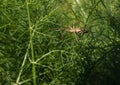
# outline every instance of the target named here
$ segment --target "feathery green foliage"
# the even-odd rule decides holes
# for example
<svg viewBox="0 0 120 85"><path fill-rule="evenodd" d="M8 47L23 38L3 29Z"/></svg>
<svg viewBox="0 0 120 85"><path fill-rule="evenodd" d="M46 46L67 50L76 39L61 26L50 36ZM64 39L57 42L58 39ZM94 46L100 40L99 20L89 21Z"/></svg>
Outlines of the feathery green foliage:
<svg viewBox="0 0 120 85"><path fill-rule="evenodd" d="M120 0L0 0L0 85L120 85L120 73L119 75L120 67L119 69L120 63L120 21ZM82 28L89 31L87 33L70 33L64 30L67 28L73 28L76 27Z"/></svg>

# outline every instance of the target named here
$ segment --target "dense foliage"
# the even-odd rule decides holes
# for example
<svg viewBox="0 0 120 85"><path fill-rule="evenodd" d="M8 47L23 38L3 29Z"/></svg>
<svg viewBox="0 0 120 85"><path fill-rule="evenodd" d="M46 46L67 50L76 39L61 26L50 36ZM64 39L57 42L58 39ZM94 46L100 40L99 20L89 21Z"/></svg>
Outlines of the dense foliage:
<svg viewBox="0 0 120 85"><path fill-rule="evenodd" d="M120 0L0 0L0 85L120 85L120 42ZM66 28L74 28L76 27L82 28L88 31L87 33L70 33L65 31Z"/></svg>

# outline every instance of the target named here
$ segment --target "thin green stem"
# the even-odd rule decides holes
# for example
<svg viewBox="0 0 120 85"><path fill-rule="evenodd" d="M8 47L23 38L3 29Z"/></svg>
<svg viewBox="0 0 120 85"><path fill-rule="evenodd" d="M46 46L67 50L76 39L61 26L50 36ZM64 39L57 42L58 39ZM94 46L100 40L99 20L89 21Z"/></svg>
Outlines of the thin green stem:
<svg viewBox="0 0 120 85"><path fill-rule="evenodd" d="M24 58L23 61L22 66L21 64L21 69L20 70L17 78L16 83L19 84L20 79L23 69L24 66L27 58L30 45L31 44L29 44Z"/></svg>
<svg viewBox="0 0 120 85"><path fill-rule="evenodd" d="M33 35L32 37L33 30L31 29L33 29L31 25L30 16L29 8L29 4L28 0L26 0L26 6L28 19L29 26L30 36L30 46L32 58L33 63L34 61L34 54L33 41L32 42L33 39ZM36 82L36 70L35 65L36 64L32 63L32 69L33 81L33 85L37 85Z"/></svg>

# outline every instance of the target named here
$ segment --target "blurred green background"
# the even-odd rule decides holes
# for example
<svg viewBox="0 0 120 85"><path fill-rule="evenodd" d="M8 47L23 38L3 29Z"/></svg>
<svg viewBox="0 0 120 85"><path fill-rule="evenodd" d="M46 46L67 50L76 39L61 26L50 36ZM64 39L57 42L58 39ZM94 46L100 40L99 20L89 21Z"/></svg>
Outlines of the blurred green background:
<svg viewBox="0 0 120 85"><path fill-rule="evenodd" d="M0 85L120 85L120 25L120 0L0 0ZM69 28L76 28L76 27L85 29L89 33L70 33L65 31L64 29Z"/></svg>

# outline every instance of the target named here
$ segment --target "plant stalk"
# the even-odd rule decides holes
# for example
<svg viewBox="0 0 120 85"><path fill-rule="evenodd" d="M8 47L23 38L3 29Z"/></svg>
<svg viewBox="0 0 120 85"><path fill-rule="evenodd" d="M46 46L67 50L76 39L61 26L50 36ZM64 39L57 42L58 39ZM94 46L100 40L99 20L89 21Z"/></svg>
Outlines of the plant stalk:
<svg viewBox="0 0 120 85"><path fill-rule="evenodd" d="M32 37L33 29L31 25L30 16L29 8L29 4L28 0L26 0L26 6L28 19L29 28L30 34L30 46L32 59L32 62L34 62L34 57L35 59L34 54L33 41L33 35ZM36 64L32 63L32 71L33 81L33 85L37 85L36 82L36 70L35 65Z"/></svg>

